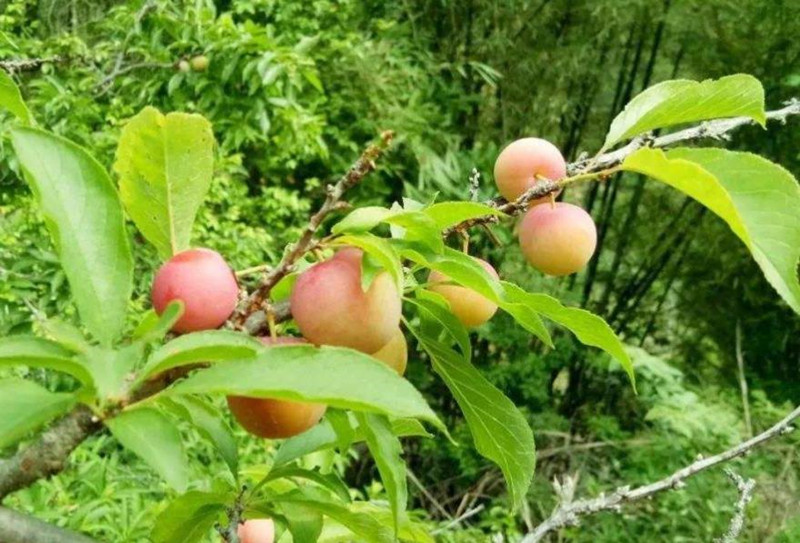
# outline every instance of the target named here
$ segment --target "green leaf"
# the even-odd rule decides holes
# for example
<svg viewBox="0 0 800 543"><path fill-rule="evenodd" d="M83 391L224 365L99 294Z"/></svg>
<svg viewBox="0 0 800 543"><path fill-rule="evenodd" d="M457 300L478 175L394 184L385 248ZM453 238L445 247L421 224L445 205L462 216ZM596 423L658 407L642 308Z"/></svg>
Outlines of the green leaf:
<svg viewBox="0 0 800 543"><path fill-rule="evenodd" d="M106 424L115 438L124 446L136 454L164 478L171 487L181 493L185 490L188 482L188 467L179 431L167 417L158 410L146 407L124 411L114 418L107 420Z"/></svg>
<svg viewBox="0 0 800 543"><path fill-rule="evenodd" d="M421 313L421 317L434 321L440 325L453 339L459 347L462 353L467 359L471 359L471 343L467 329L449 309L449 305L445 298L437 293L425 290L417 291L417 299L406 298L405 301L417 307Z"/></svg>
<svg viewBox="0 0 800 543"><path fill-rule="evenodd" d="M528 293L512 283L503 282L507 298L511 302L522 304L551 320L565 327L572 332L581 343L598 348L608 353L618 361L626 372L635 388L635 377L632 363L623 343L606 322L600 317L586 310L564 306L556 299L548 295L537 293Z"/></svg>
<svg viewBox="0 0 800 543"><path fill-rule="evenodd" d="M444 230L462 222L474 218L488 216L504 216L505 214L495 208L485 204L476 202L457 202L444 202L436 203L424 209L424 213L434 220L435 224L439 230Z"/></svg>
<svg viewBox="0 0 800 543"><path fill-rule="evenodd" d="M402 239L421 243L439 255L444 249L444 242L442 238L441 230L433 219L421 211L405 211L386 218L384 222L402 229Z"/></svg>
<svg viewBox="0 0 800 543"><path fill-rule="evenodd" d="M174 300L169 303L160 316L153 311L147 313L133 333L133 337L145 342L158 341L162 340L184 313L185 306L182 300Z"/></svg>
<svg viewBox="0 0 800 543"><path fill-rule="evenodd" d="M15 378L0 380L0 441L0 450L15 443L32 431L37 429L67 411L75 405L76 401L75 395L63 393L53 393L28 380Z"/></svg>
<svg viewBox="0 0 800 543"><path fill-rule="evenodd" d="M285 478L292 479L298 478L310 481L328 490L340 500L346 503L351 501L349 490L347 486L335 473L323 474L318 471L291 466L285 466L272 469L267 476L255 486L252 492L255 493L257 489L268 483Z"/></svg>
<svg viewBox="0 0 800 543"><path fill-rule="evenodd" d="M122 401L127 393L127 383L133 369L143 360L145 347L142 343L133 343L119 349L112 349L101 347L91 347L79 357L91 374L99 398L112 401Z"/></svg>
<svg viewBox="0 0 800 543"><path fill-rule="evenodd" d="M141 339L158 326L159 322L159 316L152 308L143 314L135 328L131 334L131 338L135 340Z"/></svg>
<svg viewBox="0 0 800 543"><path fill-rule="evenodd" d="M337 239L338 244L356 247L361 249L366 253L372 256L390 275L398 287L398 291L402 291L403 277L402 268L399 256L387 239L378 237L371 234L366 233L358 235L344 235Z"/></svg>
<svg viewBox="0 0 800 543"><path fill-rule="evenodd" d="M698 201L724 220L747 247L768 281L795 312L800 314L800 284L796 273L800 254L800 186L790 172L766 159L752 154L718 149L674 149L665 154L659 151L637 152L624 162L623 167L644 173L680 190Z"/></svg>
<svg viewBox="0 0 800 543"><path fill-rule="evenodd" d="M337 446L341 454L345 454L349 449L355 438L355 430L348 412L335 409L327 409L325 419L329 422L335 433L337 438Z"/></svg>
<svg viewBox="0 0 800 543"><path fill-rule="evenodd" d="M21 92L11 77L4 70L0 69L0 107L4 108L14 115L26 125L31 125L36 124L22 97Z"/></svg>
<svg viewBox="0 0 800 543"><path fill-rule="evenodd" d="M408 499L406 465L402 458L402 446L399 439L395 436L388 420L385 416L370 414L358 414L359 426L363 430L367 445L379 471L391 508L395 532L398 531L401 521L405 519L405 513Z"/></svg>
<svg viewBox="0 0 800 543"><path fill-rule="evenodd" d="M122 210L116 190L103 167L83 149L71 142L46 132L30 128L14 128L11 133L14 149L41 208L83 322L96 339L107 345L117 337L123 328L132 286L132 258L124 225Z"/></svg>
<svg viewBox="0 0 800 543"><path fill-rule="evenodd" d="M228 362L197 372L163 392L170 395L181 394L210 393L324 403L332 407L374 412L400 417L420 418L444 430L444 426L420 394L411 384L385 365L366 355L350 349L335 347L316 347L305 345L287 345L277 349L266 349L254 359Z"/></svg>
<svg viewBox="0 0 800 543"><path fill-rule="evenodd" d="M285 440L281 445L274 459L274 466L283 465L320 450L337 446L339 442L339 438L330 421L326 418L317 425L297 436ZM427 432L422 424L415 419L410 418L392 419L392 432L399 437L409 436L431 438L431 434ZM364 441L363 431L357 426L352 442L354 443Z"/></svg>
<svg viewBox="0 0 800 543"><path fill-rule="evenodd" d="M388 217L396 214L396 212L386 208L375 206L365 206L367 207L358 208L349 213L346 217L333 226L330 231L334 234L341 234L347 232L353 232L360 233L367 232L379 224Z"/></svg>
<svg viewBox="0 0 800 543"><path fill-rule="evenodd" d="M172 340L155 351L150 357L137 382L141 382L147 378L172 368L191 364L229 360L238 360L253 357L264 348L263 344L256 339L243 333L224 330L209 330L184 335Z"/></svg>
<svg viewBox="0 0 800 543"><path fill-rule="evenodd" d="M238 453L237 444L232 431L220 410L210 403L194 396L179 396L171 398L162 398L161 402L165 404L174 412L194 425L201 434L215 446L228 466L235 479L238 475Z"/></svg>
<svg viewBox="0 0 800 543"><path fill-rule="evenodd" d="M93 385L92 376L84 365L71 352L55 342L31 336L10 336L5 338L0 338L0 366L14 366L19 365L45 368L66 373L71 375L86 385Z"/></svg>
<svg viewBox="0 0 800 543"><path fill-rule="evenodd" d="M411 246L405 245L401 253L407 258L418 264L438 271L450 278L452 282L471 289L497 303L501 302L504 293L499 281L489 274L477 260L469 255L447 247L441 256L420 251L418 247L410 248Z"/></svg>
<svg viewBox="0 0 800 543"><path fill-rule="evenodd" d="M323 527L323 515L318 511L303 504L291 503L282 503L280 507L281 512L288 526L288 529L292 536L292 543L317 543Z"/></svg>
<svg viewBox="0 0 800 543"><path fill-rule="evenodd" d="M58 319L46 319L40 323L42 329L47 336L61 345L74 353L84 353L89 347L89 346L84 336L79 329L70 324Z"/></svg>
<svg viewBox="0 0 800 543"><path fill-rule="evenodd" d="M548 330L538 313L529 304L504 301L498 305L510 315L514 318L516 322L526 330L532 333L544 342L548 347L553 348L552 339Z"/></svg>
<svg viewBox="0 0 800 543"><path fill-rule="evenodd" d="M189 491L171 502L156 519L151 536L154 543L197 543L204 540L208 533L215 524L222 519L226 508L233 502L234 496L223 493L215 493L196 491Z"/></svg>
<svg viewBox="0 0 800 543"><path fill-rule="evenodd" d="M710 119L744 116L751 118L763 126L766 122L763 87L756 78L745 74L736 74L718 79L699 82L688 80L670 80L652 86L633 98L611 124L602 149L606 149L621 141L654 129Z"/></svg>
<svg viewBox="0 0 800 543"><path fill-rule="evenodd" d="M417 336L422 346L430 356L436 373L443 379L455 398L465 417L474 440L476 449L480 454L496 463L500 468L505 478L513 505L516 509L523 503L534 474L536 460L533 434L525 418L513 402L487 380L473 365L453 351L432 340Z"/></svg>
<svg viewBox="0 0 800 543"><path fill-rule="evenodd" d="M347 528L354 534L362 538L365 543L396 543L393 531L369 514L354 511L343 505L331 501L317 489L305 487L291 492L279 495L274 498L277 504L282 508L286 503L295 504L301 504L336 521Z"/></svg>
<svg viewBox="0 0 800 543"><path fill-rule="evenodd" d="M126 124L120 138L114 168L120 179L120 194L128 213L145 238L156 247L163 259L189 248L192 228L196 214L205 197L211 182L213 171L213 151L214 139L210 123L202 115L178 113L161 114L156 108L146 107Z"/></svg>

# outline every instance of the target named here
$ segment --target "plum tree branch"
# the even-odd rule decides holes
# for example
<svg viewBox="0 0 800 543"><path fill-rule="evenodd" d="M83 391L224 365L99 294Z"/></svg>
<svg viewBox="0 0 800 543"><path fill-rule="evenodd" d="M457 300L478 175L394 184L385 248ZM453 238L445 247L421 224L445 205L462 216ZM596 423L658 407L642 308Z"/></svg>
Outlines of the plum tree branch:
<svg viewBox="0 0 800 543"><path fill-rule="evenodd" d="M45 431L30 445L7 459L0 459L0 504L8 494L25 487L40 479L48 477L64 469L68 456L84 439L101 428L100 422L90 409L81 405L66 415Z"/></svg>
<svg viewBox="0 0 800 543"><path fill-rule="evenodd" d="M555 483L556 490L561 496L561 502L554 510L552 514L522 539L521 543L534 543L540 541L549 533L564 527L577 525L582 517L605 511L619 511L622 505L644 499L666 490L683 488L685 480L705 470L746 454L756 447L770 440L793 431L792 422L800 416L799 406L780 421L767 430L719 454L706 458L702 458L658 481L632 489L628 486L619 487L610 494L586 499L572 500L576 485L576 478L566 478L564 483Z"/></svg>
<svg viewBox="0 0 800 543"><path fill-rule="evenodd" d="M53 63L57 63L63 61L63 57L57 56L52 57L20 59L0 60L0 68L11 73L25 71L32 71L40 69L44 64Z"/></svg>
<svg viewBox="0 0 800 543"><path fill-rule="evenodd" d="M298 241L292 245L284 255L280 263L268 272L257 289L251 293L233 317L233 323L251 333L263 326L264 318L263 311L270 292L279 281L293 271L298 260L305 254L317 246L314 236L325 218L332 212L341 208L342 198L345 192L356 185L376 167L375 161L382 155L392 142L394 135L392 131L384 131L377 142L367 146L358 159L336 183L326 188L326 197L320 208L311 216Z"/></svg>
<svg viewBox="0 0 800 543"><path fill-rule="evenodd" d="M706 138L719 139L727 139L731 132L743 126L752 125L756 122L747 116L705 122L695 126L654 138L648 135L635 138L626 145L616 150L593 157L576 161L567 165L568 177L558 181L544 179L511 203L499 197L486 203L508 215L518 215L527 209L530 202L561 190L565 185L580 179L596 177L604 178L616 172L618 167L627 157L643 147L662 148L677 144ZM795 98L787 102L783 108L766 112L767 120L785 122L791 116L800 115L800 100ZM463 231L474 226L499 222L501 217L494 215L488 215L467 220L446 230L445 235Z"/></svg>
<svg viewBox="0 0 800 543"><path fill-rule="evenodd" d="M747 505L751 501L754 488L756 483L754 479L744 479L730 468L725 468L725 472L735 485L739 493L739 498L736 504L735 512L732 518L727 531L723 536L715 541L715 543L735 543L739 537L744 526L745 514Z"/></svg>
<svg viewBox="0 0 800 543"><path fill-rule="evenodd" d="M0 542L5 543L98 543L93 539L85 536L44 522L34 517L13 511L4 507L0 507Z"/></svg>

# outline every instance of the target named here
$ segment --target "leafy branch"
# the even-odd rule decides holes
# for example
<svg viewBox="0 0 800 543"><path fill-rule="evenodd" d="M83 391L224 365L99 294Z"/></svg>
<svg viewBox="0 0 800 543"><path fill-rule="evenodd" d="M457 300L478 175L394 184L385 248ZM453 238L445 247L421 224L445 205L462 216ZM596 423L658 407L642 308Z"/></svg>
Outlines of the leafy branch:
<svg viewBox="0 0 800 543"><path fill-rule="evenodd" d="M336 183L327 187L325 200L319 209L311 216L300 237L287 251L278 265L271 269L266 275L259 286L249 296L232 319L239 327L244 327L250 334L262 327L266 317L264 310L271 290L282 279L294 270L297 261L319 245L314 239L315 234L326 217L331 213L347 205L342 199L345 192L356 185L377 166L375 162L382 155L392 142L394 135L392 131L386 131L381 134L379 142L370 145L364 150L359 158Z"/></svg>
<svg viewBox="0 0 800 543"><path fill-rule="evenodd" d="M531 201L557 192L570 183L589 178L604 178L616 172L616 168L629 156L640 149L647 147L654 148L662 148L681 143L705 139L728 139L731 132L741 127L756 124L751 117L736 117L705 122L689 128L654 138L650 134L635 138L628 144L616 150L589 158L583 158L567 165L568 177L557 181L543 179L516 200L508 202L501 198L491 200L487 203L508 215L518 215L528 209L528 205ZM795 98L787 102L784 108L766 112L766 119L784 122L791 116L800 115L800 100ZM446 230L446 235L463 231L475 226L500 222L500 217L492 214L467 220Z"/></svg>
<svg viewBox="0 0 800 543"><path fill-rule="evenodd" d="M522 543L534 543L540 541L549 533L564 527L577 525L582 517L605 511L619 512L622 505L648 498L663 491L684 488L685 480L703 471L746 454L756 447L779 436L787 434L794 430L792 424L800 415L800 407L797 407L783 419L764 432L732 448L711 457L699 459L695 462L658 481L632 489L628 486L619 487L609 495L602 494L595 498L573 500L578 477L567 477L560 484L557 480L553 485L560 496L561 502L549 517L523 538ZM742 496L746 491L739 489Z"/></svg>

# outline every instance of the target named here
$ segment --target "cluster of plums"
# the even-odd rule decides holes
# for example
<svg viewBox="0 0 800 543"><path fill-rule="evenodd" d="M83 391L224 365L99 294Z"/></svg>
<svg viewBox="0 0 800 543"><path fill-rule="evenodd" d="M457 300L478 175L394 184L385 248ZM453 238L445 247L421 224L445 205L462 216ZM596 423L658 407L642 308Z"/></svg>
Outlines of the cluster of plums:
<svg viewBox="0 0 800 543"><path fill-rule="evenodd" d="M564 202L554 202L549 196L532 201L518 228L519 241L523 253L530 264L543 273L555 276L572 274L582 269L592 256L596 248L597 234L595 225L590 215L580 207ZM495 180L501 195L509 201L514 201L544 178L553 181L566 177L566 163L560 151L548 141L537 138L523 138L513 142L503 149L496 161L494 169Z"/></svg>
<svg viewBox="0 0 800 543"><path fill-rule="evenodd" d="M300 343L346 347L371 355L402 375L407 365L407 344L401 329L401 293L387 271L375 276L366 291L362 287L362 250L344 246L327 260L317 263L298 276L290 297L291 312L302 337L263 337L262 342L271 348ZM175 255L158 270L152 287L152 300L156 312L161 314L172 300L184 302L184 313L173 327L173 332L184 333L218 328L229 318L237 305L239 289L235 275L222 257L214 251L200 248L188 250ZM519 238L523 253L533 266L549 275L565 275L580 270L592 255L596 242L596 230L591 217L580 207L543 198L532 202L519 226ZM501 194L508 200L516 199L543 178L558 180L566 175L566 164L559 151L551 144L541 139L525 138L512 143L501 152L495 165L495 178ZM251 433L264 438L286 438L299 434L317 423L325 412L327 406L305 402L232 396L228 398L229 407L240 424ZM489 320L497 310L497 304L473 290L453 284L445 274L433 270L428 277L428 288L448 300L453 314L467 327L479 326ZM496 279L498 274L488 262L475 258Z"/></svg>

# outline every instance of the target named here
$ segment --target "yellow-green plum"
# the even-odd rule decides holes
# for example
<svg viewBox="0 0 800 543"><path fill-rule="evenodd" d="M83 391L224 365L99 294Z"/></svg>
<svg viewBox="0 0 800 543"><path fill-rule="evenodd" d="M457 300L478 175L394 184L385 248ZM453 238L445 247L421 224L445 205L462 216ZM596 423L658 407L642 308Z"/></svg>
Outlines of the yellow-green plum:
<svg viewBox="0 0 800 543"><path fill-rule="evenodd" d="M251 519L238 526L238 536L241 543L274 543L275 533L275 529L274 522L270 519Z"/></svg>
<svg viewBox="0 0 800 543"><path fill-rule="evenodd" d="M173 331L183 333L217 328L229 318L237 305L239 289L234 273L220 254L210 249L199 248L184 251L175 255L160 267L154 278L151 295L154 309L160 316L172 300L181 300L184 304L184 313L172 328Z"/></svg>
<svg viewBox="0 0 800 543"><path fill-rule="evenodd" d="M398 328L401 316L401 298L395 283L388 273L380 272L373 279L367 291L363 291L361 283L361 271L362 251L354 248L344 248L329 259L313 266L302 273L294 285L290 299L290 306L293 317L302 335L313 344L349 347L368 354L376 352L390 341Z"/></svg>
<svg viewBox="0 0 800 543"><path fill-rule="evenodd" d="M515 200L525 192L539 182L537 175L553 181L558 180L566 176L566 163L560 151L552 143L539 138L529 137L517 140L505 147L496 159L494 170L495 181L502 196L509 201ZM549 201L549 197L545 197L533 200L530 204L534 205Z"/></svg>
<svg viewBox="0 0 800 543"><path fill-rule="evenodd" d="M450 280L447 276L433 269L429 276L428 281L431 285L429 289L441 295L449 302L452 313L467 327L476 327L488 321L495 313L498 307L495 303L484 296L473 290L459 285L447 284ZM475 258L493 278L499 279L497 272L489 263L479 258Z"/></svg>
<svg viewBox="0 0 800 543"><path fill-rule="evenodd" d="M249 432L259 437L271 439L287 438L300 434L318 423L326 411L326 406L322 404L265 398L257 398L237 396L229 396L227 400L229 408L240 425ZM307 342L301 338L286 337L266 337L260 338L265 345L277 348L282 345L303 344Z"/></svg>
<svg viewBox="0 0 800 543"><path fill-rule="evenodd" d="M177 67L180 72L186 73L190 71L191 67L190 68L190 63L184 59L182 59L178 62Z"/></svg>
<svg viewBox="0 0 800 543"><path fill-rule="evenodd" d="M201 72L206 71L209 65L209 60L207 56L203 55L199 55L194 57L190 60L191 67L194 71Z"/></svg>
<svg viewBox="0 0 800 543"><path fill-rule="evenodd" d="M580 207L564 202L535 206L528 211L520 223L518 232L522 252L531 265L545 274L556 276L572 274L582 269L591 258L596 248L597 234L594 222L589 214Z"/></svg>
<svg viewBox="0 0 800 543"><path fill-rule="evenodd" d="M405 372L408 360L408 349L406 339L402 331L398 328L390 341L379 350L372 354L373 357L381 361L391 368L395 370L401 377Z"/></svg>

